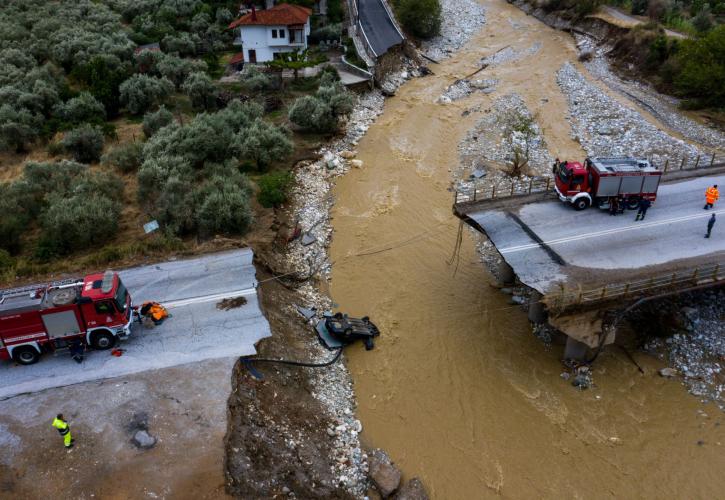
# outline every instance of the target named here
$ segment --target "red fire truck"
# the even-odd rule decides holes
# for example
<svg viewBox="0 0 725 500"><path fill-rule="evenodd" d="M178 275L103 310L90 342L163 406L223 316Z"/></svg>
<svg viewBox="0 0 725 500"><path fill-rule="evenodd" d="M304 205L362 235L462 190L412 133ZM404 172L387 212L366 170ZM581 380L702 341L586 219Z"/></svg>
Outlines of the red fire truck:
<svg viewBox="0 0 725 500"><path fill-rule="evenodd" d="M71 343L77 340L96 349L108 349L114 346L118 338L128 337L134 316L131 298L117 273L108 272L89 275L82 279L74 279L39 285L0 291L0 359L12 359L20 364L27 365L37 362L42 353L69 347Z"/></svg>
<svg viewBox="0 0 725 500"><path fill-rule="evenodd" d="M662 171L655 169L647 159L627 158L587 158L583 164L578 162L562 162L554 166L555 185L556 191L561 201L569 203L577 210L583 210L592 205L607 210L611 198L616 197L621 205L632 209L636 208L642 198L652 201L656 199L658 187L662 176Z"/></svg>

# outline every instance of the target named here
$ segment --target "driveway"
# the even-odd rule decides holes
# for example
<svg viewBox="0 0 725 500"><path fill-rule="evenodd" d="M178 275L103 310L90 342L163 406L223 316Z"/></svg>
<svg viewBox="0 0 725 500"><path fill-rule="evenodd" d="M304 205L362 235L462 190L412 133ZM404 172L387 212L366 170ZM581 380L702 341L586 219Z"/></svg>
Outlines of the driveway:
<svg viewBox="0 0 725 500"><path fill-rule="evenodd" d="M250 248L232 251L123 270L120 274L136 305L148 300L159 301L167 307L171 315L162 325L149 329L135 322L131 336L120 344L125 351L121 357L112 356L109 351L88 351L82 364L74 363L66 351L44 355L36 365L20 366L10 362L0 363L0 398L62 386L206 360L256 354L255 345L260 339L270 336L270 327L259 307L256 291L255 269L252 263L253 254ZM218 309L217 303L226 297L246 297L246 304L226 310Z"/></svg>

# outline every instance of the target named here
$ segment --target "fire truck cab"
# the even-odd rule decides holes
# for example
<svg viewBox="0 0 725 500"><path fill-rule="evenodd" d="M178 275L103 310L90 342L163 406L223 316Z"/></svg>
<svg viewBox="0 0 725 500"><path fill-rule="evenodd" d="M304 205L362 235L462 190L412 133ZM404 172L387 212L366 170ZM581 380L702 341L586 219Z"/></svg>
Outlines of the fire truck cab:
<svg viewBox="0 0 725 500"><path fill-rule="evenodd" d="M662 172L652 166L648 160L635 158L588 158L582 163L565 161L554 165L555 189L561 201L569 203L577 210L583 210L594 204L603 209L609 208L610 199L615 198L626 207L633 209L637 207L641 199L655 201Z"/></svg>
<svg viewBox="0 0 725 500"><path fill-rule="evenodd" d="M129 336L134 316L131 297L117 273L109 271L105 273L91 274L84 278L0 291L0 359L12 360L25 365L37 362L42 353L68 347L77 340L96 349L110 349L121 338Z"/></svg>

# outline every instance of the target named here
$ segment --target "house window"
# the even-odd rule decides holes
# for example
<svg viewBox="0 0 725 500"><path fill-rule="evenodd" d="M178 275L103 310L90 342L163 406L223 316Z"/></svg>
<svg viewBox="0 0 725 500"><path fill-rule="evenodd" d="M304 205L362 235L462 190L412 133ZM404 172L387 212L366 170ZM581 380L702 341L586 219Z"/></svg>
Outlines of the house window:
<svg viewBox="0 0 725 500"><path fill-rule="evenodd" d="M279 32L279 38L285 38L285 31L284 29L280 29Z"/></svg>
<svg viewBox="0 0 725 500"><path fill-rule="evenodd" d="M277 37L278 39L278 33L276 29L272 29L272 38L276 39Z"/></svg>

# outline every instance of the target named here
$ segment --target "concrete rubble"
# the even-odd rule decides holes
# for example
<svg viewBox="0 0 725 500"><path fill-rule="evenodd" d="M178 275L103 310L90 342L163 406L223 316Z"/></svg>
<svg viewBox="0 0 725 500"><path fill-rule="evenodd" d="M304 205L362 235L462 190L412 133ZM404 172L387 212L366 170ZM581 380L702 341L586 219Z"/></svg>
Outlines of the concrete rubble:
<svg viewBox="0 0 725 500"><path fill-rule="evenodd" d="M641 114L626 107L608 95L601 89L587 80L572 64L566 62L557 73L557 82L568 99L569 107L568 119L572 127L572 137L580 143L590 156L634 156L650 158L656 166L663 168L668 159L672 166L678 166L683 158L692 166L698 156L707 157L707 151L694 147L681 140L672 137L646 120Z"/></svg>
<svg viewBox="0 0 725 500"><path fill-rule="evenodd" d="M386 453L380 449L374 449L369 458L369 474L371 479L377 490L383 498L387 498L397 490L401 481L401 472L392 462Z"/></svg>
<svg viewBox="0 0 725 500"><path fill-rule="evenodd" d="M680 380L689 392L706 402L711 401L725 412L725 289L720 289L686 296L684 301L689 304L680 308L676 315L677 321L676 333L668 338L656 337L649 340L644 346L645 351L667 360L671 366L658 371L661 376Z"/></svg>

